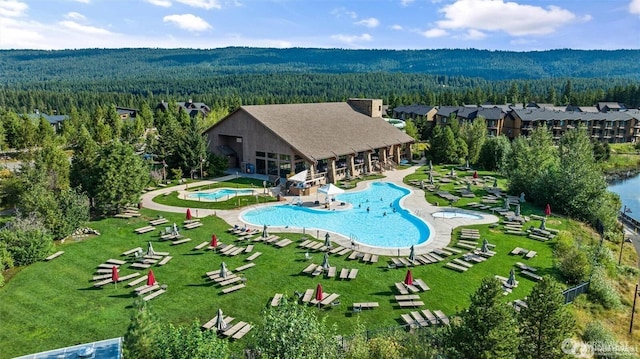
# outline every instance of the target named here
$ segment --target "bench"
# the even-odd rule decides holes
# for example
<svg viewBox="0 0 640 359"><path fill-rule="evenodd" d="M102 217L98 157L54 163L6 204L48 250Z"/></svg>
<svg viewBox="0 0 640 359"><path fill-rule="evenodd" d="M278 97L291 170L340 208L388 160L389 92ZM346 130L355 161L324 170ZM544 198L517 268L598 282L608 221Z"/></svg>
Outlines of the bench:
<svg viewBox="0 0 640 359"><path fill-rule="evenodd" d="M522 253L523 252L523 248L517 247L513 249L510 253L512 255L518 255Z"/></svg>
<svg viewBox="0 0 640 359"><path fill-rule="evenodd" d="M175 241L172 242L172 245L177 245L185 243L191 241L191 238L186 238L184 239L183 239Z"/></svg>
<svg viewBox="0 0 640 359"><path fill-rule="evenodd" d="M357 251L353 251L348 257L349 260L354 260L358 258L359 256L363 256L363 254Z"/></svg>
<svg viewBox="0 0 640 359"><path fill-rule="evenodd" d="M523 275L535 280L538 281L542 280L542 278L541 276L526 270L523 270L520 272L522 276Z"/></svg>
<svg viewBox="0 0 640 359"><path fill-rule="evenodd" d="M172 256L168 256L164 257L159 263L156 264L159 266L161 266L165 264L173 258Z"/></svg>
<svg viewBox="0 0 640 359"><path fill-rule="evenodd" d="M200 250L207 246L210 242L209 241L205 241L203 242L198 245L194 247L194 250Z"/></svg>
<svg viewBox="0 0 640 359"><path fill-rule="evenodd" d="M476 245L472 245L465 243L464 243L459 242L455 244L455 246L468 249L476 249L477 246Z"/></svg>
<svg viewBox="0 0 640 359"><path fill-rule="evenodd" d="M243 283L235 286L229 287L222 290L223 294L227 294L238 290L244 288L246 285Z"/></svg>
<svg viewBox="0 0 640 359"><path fill-rule="evenodd" d="M60 256L65 252L63 251L59 251L45 258L46 261L49 261L56 258Z"/></svg>
<svg viewBox="0 0 640 359"><path fill-rule="evenodd" d="M253 260L262 254L262 252L256 252L254 253L245 260L247 261L251 261Z"/></svg>
<svg viewBox="0 0 640 359"><path fill-rule="evenodd" d="M119 265L113 264L103 263L105 264L101 264L96 268L111 269L115 266L115 267L119 267Z"/></svg>
<svg viewBox="0 0 640 359"><path fill-rule="evenodd" d="M160 289L144 297L143 298L144 301L147 301L152 299L162 294L167 291L164 289Z"/></svg>

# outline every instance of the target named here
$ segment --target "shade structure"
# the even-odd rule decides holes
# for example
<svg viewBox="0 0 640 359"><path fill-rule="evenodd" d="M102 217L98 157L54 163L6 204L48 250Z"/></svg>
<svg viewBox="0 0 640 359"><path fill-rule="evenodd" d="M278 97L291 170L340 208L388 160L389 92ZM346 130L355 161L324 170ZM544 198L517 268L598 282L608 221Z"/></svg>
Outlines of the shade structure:
<svg viewBox="0 0 640 359"><path fill-rule="evenodd" d="M226 263L222 261L220 271L220 275L222 278L226 278L228 274L228 269L227 271Z"/></svg>
<svg viewBox="0 0 640 359"><path fill-rule="evenodd" d="M330 235L328 231L325 235L325 239L324 244L325 247L331 247Z"/></svg>
<svg viewBox="0 0 640 359"><path fill-rule="evenodd" d="M412 275L411 270L408 270L406 275L405 277L404 284L407 285L412 285L413 283L413 279Z"/></svg>
<svg viewBox="0 0 640 359"><path fill-rule="evenodd" d="M263 227L262 236L264 238L268 237L267 227L266 223Z"/></svg>
<svg viewBox="0 0 640 359"><path fill-rule="evenodd" d="M308 170L304 170L288 178L289 181L298 182L304 182L307 180Z"/></svg>
<svg viewBox="0 0 640 359"><path fill-rule="evenodd" d="M328 252L327 254L325 251L323 261L321 265L322 268L326 270L330 267L329 260Z"/></svg>
<svg viewBox="0 0 640 359"><path fill-rule="evenodd" d="M483 244L482 242L481 250L483 253L487 253L489 251L488 246L488 242L486 238L484 239L483 240Z"/></svg>
<svg viewBox="0 0 640 359"><path fill-rule="evenodd" d="M551 209L550 204L546 204L546 206L544 212L545 216L550 216L551 213Z"/></svg>
<svg viewBox="0 0 640 359"><path fill-rule="evenodd" d="M151 256L155 255L155 252L151 243L152 242L148 242L148 246L147 255Z"/></svg>
<svg viewBox="0 0 640 359"><path fill-rule="evenodd" d="M218 245L218 240L216 234L212 234L211 239L211 244L210 246L215 249Z"/></svg>
<svg viewBox="0 0 640 359"><path fill-rule="evenodd" d="M119 274L117 266L113 266L112 269L112 276L111 278L114 283L118 282L119 280Z"/></svg>
<svg viewBox="0 0 640 359"><path fill-rule="evenodd" d="M514 269L512 268L510 272L509 278L508 279L506 283L510 286L512 287L516 286L515 273Z"/></svg>
<svg viewBox="0 0 640 359"><path fill-rule="evenodd" d="M322 193L328 196L344 193L345 191L342 189L330 183L320 187L318 190L319 193Z"/></svg>
<svg viewBox="0 0 640 359"><path fill-rule="evenodd" d="M192 219L192 215L190 210L189 207L186 211L186 218L187 220L191 220Z"/></svg>
<svg viewBox="0 0 640 359"><path fill-rule="evenodd" d="M318 284L316 288L315 297L315 299L319 302L323 300L324 298L323 289L321 284Z"/></svg>
<svg viewBox="0 0 640 359"><path fill-rule="evenodd" d="M155 278L154 274L152 270L149 270L149 272L147 278L147 284L148 286L152 286L156 284L157 284L157 282Z"/></svg>
<svg viewBox="0 0 640 359"><path fill-rule="evenodd" d="M227 328L227 324L224 320L223 314L221 309L219 308L217 312L216 321L216 330L218 331L222 331L226 329Z"/></svg>
<svg viewBox="0 0 640 359"><path fill-rule="evenodd" d="M477 179L478 177L478 175L477 171L474 171L473 176L474 179Z"/></svg>
<svg viewBox="0 0 640 359"><path fill-rule="evenodd" d="M415 249L413 244L410 248L410 251L408 259L413 262L414 260L415 262Z"/></svg>

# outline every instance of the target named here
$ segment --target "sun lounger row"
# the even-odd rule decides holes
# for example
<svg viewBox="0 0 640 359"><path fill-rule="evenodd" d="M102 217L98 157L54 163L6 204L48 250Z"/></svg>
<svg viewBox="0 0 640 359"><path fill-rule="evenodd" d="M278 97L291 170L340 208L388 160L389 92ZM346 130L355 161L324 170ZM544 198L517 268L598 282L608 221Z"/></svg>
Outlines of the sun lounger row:
<svg viewBox="0 0 640 359"><path fill-rule="evenodd" d="M339 275L339 279L354 279L356 278L358 273L358 269L355 268L351 269L346 268L342 268Z"/></svg>
<svg viewBox="0 0 640 359"><path fill-rule="evenodd" d="M422 327L433 325L431 326L442 324L448 325L449 321L448 317L441 311L437 310L433 311L433 314L430 310L426 309L419 312L417 311L413 311L408 314L401 314L402 321L407 325L413 328Z"/></svg>
<svg viewBox="0 0 640 359"><path fill-rule="evenodd" d="M322 242L314 240L306 240L299 244L299 247L315 250L320 250L324 247L324 242Z"/></svg>
<svg viewBox="0 0 640 359"><path fill-rule="evenodd" d="M253 327L251 324L241 321L237 323L232 325L231 323L235 318L227 316L223 316L223 321L226 325L219 333L220 335L237 340L245 336ZM202 325L202 329L209 330L207 329L218 330L214 327L218 321L217 316Z"/></svg>

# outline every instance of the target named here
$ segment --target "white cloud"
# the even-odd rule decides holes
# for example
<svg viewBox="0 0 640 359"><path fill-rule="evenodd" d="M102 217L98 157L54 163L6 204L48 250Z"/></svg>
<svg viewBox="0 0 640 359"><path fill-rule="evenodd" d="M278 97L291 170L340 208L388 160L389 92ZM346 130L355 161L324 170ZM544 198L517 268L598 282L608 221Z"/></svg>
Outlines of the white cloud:
<svg viewBox="0 0 640 359"><path fill-rule="evenodd" d="M370 28L374 28L378 26L380 23L378 19L371 17L372 18L365 19L355 22L356 25L362 25Z"/></svg>
<svg viewBox="0 0 640 359"><path fill-rule="evenodd" d="M469 29L464 37L466 39L473 40L477 40L484 39L487 35L484 33L478 30L474 29Z"/></svg>
<svg viewBox="0 0 640 359"><path fill-rule="evenodd" d="M331 38L338 41L349 44L351 44L359 42L368 42L372 40L372 36L366 33L361 34L363 35L346 35L342 34L332 35Z"/></svg>
<svg viewBox="0 0 640 359"><path fill-rule="evenodd" d="M163 7L171 7L172 4L171 1L167 0L143 0L146 2L153 5Z"/></svg>
<svg viewBox="0 0 640 359"><path fill-rule="evenodd" d="M88 4L89 4L91 0L70 0L73 1L81 3Z"/></svg>
<svg viewBox="0 0 640 359"><path fill-rule="evenodd" d="M164 17L163 21L175 24L177 26L182 29L194 32L199 32L207 30L212 28L210 24L203 19L195 15L191 14L183 14L179 15L177 14L175 15L169 15Z"/></svg>
<svg viewBox="0 0 640 359"><path fill-rule="evenodd" d="M400 3L403 6L407 6L414 2L416 0L401 0Z"/></svg>
<svg viewBox="0 0 640 359"><path fill-rule="evenodd" d="M341 8L336 8L331 11L330 14L333 15L338 18L345 16L353 19L357 19L358 16L356 12L346 10L344 7L339 7Z"/></svg>
<svg viewBox="0 0 640 359"><path fill-rule="evenodd" d="M74 20L86 20L86 17L83 15L77 12L70 12L66 14L65 17L66 18Z"/></svg>
<svg viewBox="0 0 640 359"><path fill-rule="evenodd" d="M456 0L455 2L447 5L438 10L444 14L445 19L437 22L438 28L452 30L467 30L472 29L486 31L503 31L513 36L538 35L545 35L555 32L558 27L576 21L576 15L569 11L556 6L549 6L545 8L537 6L519 4L515 2L506 2L502 0ZM581 19L588 21L589 17Z"/></svg>
<svg viewBox="0 0 640 359"><path fill-rule="evenodd" d="M420 33L424 36L428 38L434 38L441 37L445 36L449 34L446 30L438 28L434 28Z"/></svg>
<svg viewBox="0 0 640 359"><path fill-rule="evenodd" d="M397 30L398 31L403 30L403 27L401 25L395 24L389 27L393 30Z"/></svg>
<svg viewBox="0 0 640 359"><path fill-rule="evenodd" d="M57 23L67 29L91 35L110 35L114 34L110 31L102 28L86 25L83 25L73 21L65 20L67 21L62 21Z"/></svg>
<svg viewBox="0 0 640 359"><path fill-rule="evenodd" d="M631 0L630 4L629 5L629 11L631 14L635 14L640 15L640 0Z"/></svg>
<svg viewBox="0 0 640 359"><path fill-rule="evenodd" d="M24 15L24 14L28 8L27 4L23 2L15 0L0 0L0 16L18 17Z"/></svg>
<svg viewBox="0 0 640 359"><path fill-rule="evenodd" d="M218 0L176 0L177 2L190 6L199 8L203 8L209 10L214 8L217 9L221 9L222 7L219 2Z"/></svg>

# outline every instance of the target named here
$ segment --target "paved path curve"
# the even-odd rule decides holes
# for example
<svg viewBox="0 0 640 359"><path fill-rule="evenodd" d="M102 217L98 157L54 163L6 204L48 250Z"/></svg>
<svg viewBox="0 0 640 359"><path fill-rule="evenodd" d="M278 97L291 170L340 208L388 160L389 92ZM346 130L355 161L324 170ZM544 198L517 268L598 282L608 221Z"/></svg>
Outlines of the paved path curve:
<svg viewBox="0 0 640 359"><path fill-rule="evenodd" d="M436 248L446 247L451 242L451 234L454 228L461 226L494 223L499 221L496 216L480 212L466 211L482 216L480 220L461 218L442 219L433 217L432 213L452 208L435 206L426 201L423 190L410 187L403 183L403 178L408 175L414 173L419 166L414 166L407 169L386 171L384 181L391 182L409 190L410 194L402 199L400 204L427 223L431 232L430 239L423 244L415 246L415 254L424 254ZM159 195L176 191L184 191L188 185L180 185L153 190L142 195L142 207L160 211L178 213L186 213L187 208L164 205L154 202L153 198ZM239 213L255 206L233 210L224 210L202 209L192 210L192 214L199 218L211 215L215 215L223 219L231 225L242 223ZM399 248L401 249L373 247L360 243L356 243L356 249L361 252L391 256L408 256L409 248ZM332 233L331 240L344 247L352 247L351 239L337 233ZM236 175L230 175L212 180L188 184L189 188L207 185L212 183L234 179ZM271 229L276 232L290 232L301 233L302 229L278 227ZM366 187L372 181L364 181L358 183L356 188L351 190L360 190ZM316 195L300 197L306 203L314 203ZM268 206L282 204L280 201L256 206ZM317 229L306 229L307 233L315 233Z"/></svg>

